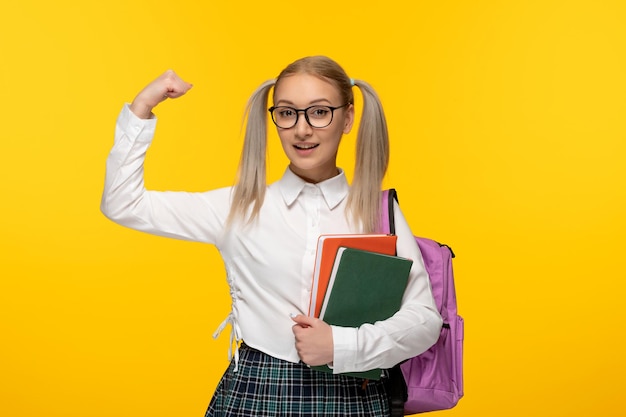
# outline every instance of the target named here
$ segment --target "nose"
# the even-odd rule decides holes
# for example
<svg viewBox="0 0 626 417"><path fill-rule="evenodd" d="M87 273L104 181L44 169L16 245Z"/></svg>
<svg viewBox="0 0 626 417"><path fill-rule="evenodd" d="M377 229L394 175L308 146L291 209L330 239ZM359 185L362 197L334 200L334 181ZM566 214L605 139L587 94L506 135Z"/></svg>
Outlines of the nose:
<svg viewBox="0 0 626 417"><path fill-rule="evenodd" d="M294 127L295 132L297 137L306 137L310 136L313 130L313 129L307 121L304 113L298 117L298 118Z"/></svg>

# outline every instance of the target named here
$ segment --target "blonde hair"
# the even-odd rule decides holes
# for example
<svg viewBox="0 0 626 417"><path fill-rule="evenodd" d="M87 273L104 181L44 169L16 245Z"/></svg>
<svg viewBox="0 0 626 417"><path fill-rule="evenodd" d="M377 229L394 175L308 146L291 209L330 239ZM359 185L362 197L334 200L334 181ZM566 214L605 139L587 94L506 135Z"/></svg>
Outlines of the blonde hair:
<svg viewBox="0 0 626 417"><path fill-rule="evenodd" d="M388 166L389 156L389 141L386 120L379 97L369 84L361 80L350 79L346 73L335 61L323 56L313 56L300 59L287 66L275 80L266 81L253 93L248 102L245 115L247 119L243 150L240 161L229 220L239 219L250 222L257 217L263 203L266 186L267 120L267 109L269 93L272 87L276 87L284 77L299 74L313 75L328 81L336 87L344 103L354 103L353 86L359 87L363 97L363 109L356 142L356 161L353 179L347 201L347 214L350 220L361 225L364 232L372 232L378 229L380 218L380 193L382 182Z"/></svg>

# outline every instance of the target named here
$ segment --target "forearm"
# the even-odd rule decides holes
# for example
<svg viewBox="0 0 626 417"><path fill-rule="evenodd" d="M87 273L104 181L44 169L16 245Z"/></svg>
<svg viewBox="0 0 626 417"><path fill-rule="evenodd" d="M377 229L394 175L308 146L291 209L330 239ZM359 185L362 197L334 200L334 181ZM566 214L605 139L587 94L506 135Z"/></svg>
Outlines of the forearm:
<svg viewBox="0 0 626 417"><path fill-rule="evenodd" d="M417 307L398 312L393 318L374 324L367 324L357 328L344 328L333 326L334 358L334 371L337 373L361 371L377 368L389 368L400 362L424 352L434 344L439 336L441 328L441 318L437 312L428 307Z"/></svg>
<svg viewBox="0 0 626 417"><path fill-rule="evenodd" d="M133 211L140 207L140 202L144 197L145 193L143 173L143 166L146 153L154 134L157 119L141 120L130 111L129 105L125 105L117 120L115 131L115 139L113 147L107 159L104 189L101 204L101 211L112 220L130 227L134 226L128 223Z"/></svg>
<svg viewBox="0 0 626 417"><path fill-rule="evenodd" d="M126 104L118 117L114 145L107 159L105 183L101 204L101 209L104 215L118 224L137 230L162 236L208 243L214 243L223 229L230 205L230 187L205 192L159 191L146 190L144 186L144 160L154 133L156 119L142 120L132 113Z"/></svg>

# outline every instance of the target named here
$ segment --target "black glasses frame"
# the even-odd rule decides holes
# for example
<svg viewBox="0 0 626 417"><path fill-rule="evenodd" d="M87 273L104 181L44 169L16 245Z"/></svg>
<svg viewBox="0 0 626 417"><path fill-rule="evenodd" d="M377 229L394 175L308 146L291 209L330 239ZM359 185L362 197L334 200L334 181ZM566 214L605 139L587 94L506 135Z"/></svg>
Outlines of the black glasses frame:
<svg viewBox="0 0 626 417"><path fill-rule="evenodd" d="M346 104L339 106L334 107L325 105L316 105L310 106L304 109L298 109L288 106L273 106L268 109L272 119L273 123L278 127L282 129L288 129L292 128L297 125L299 119L299 115L301 112L305 114L304 115L306 122L313 128L324 128L328 126L332 123L334 116L334 111L341 108L346 107L352 103L346 103ZM324 126L313 126L309 119L308 110L318 107L326 108L331 110L331 117L329 123ZM292 110L296 112L296 116L294 124L288 127L284 127L279 125L274 118L274 109L288 109Z"/></svg>

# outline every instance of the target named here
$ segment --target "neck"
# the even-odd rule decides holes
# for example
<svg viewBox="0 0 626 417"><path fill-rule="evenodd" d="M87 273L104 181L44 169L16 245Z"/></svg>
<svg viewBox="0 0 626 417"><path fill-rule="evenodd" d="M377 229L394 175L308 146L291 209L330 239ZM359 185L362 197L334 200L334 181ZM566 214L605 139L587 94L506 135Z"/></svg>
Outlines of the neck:
<svg viewBox="0 0 626 417"><path fill-rule="evenodd" d="M310 183L315 184L322 182L326 180L334 177L340 174L340 170L336 167L331 170L321 173L315 173L303 171L300 171L291 165L290 164L290 168L292 172L306 182Z"/></svg>

